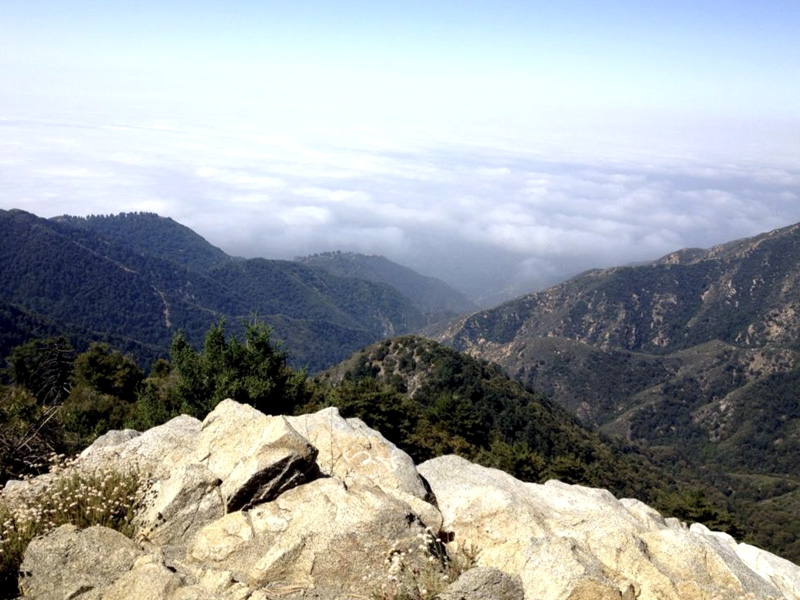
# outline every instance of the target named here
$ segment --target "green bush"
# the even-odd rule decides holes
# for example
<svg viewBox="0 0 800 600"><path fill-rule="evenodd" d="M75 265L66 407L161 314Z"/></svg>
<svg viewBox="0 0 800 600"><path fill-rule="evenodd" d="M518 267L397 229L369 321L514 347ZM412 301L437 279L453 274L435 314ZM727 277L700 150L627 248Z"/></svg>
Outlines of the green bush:
<svg viewBox="0 0 800 600"><path fill-rule="evenodd" d="M75 358L75 351L64 337L43 339L35 339L14 348L7 360L8 366L7 372L11 382L28 390L35 396L38 403L43 406L60 405L69 393L72 383L73 362Z"/></svg>
<svg viewBox="0 0 800 600"><path fill-rule="evenodd" d="M225 321L221 321L207 332L202 352L196 351L180 333L176 334L171 345L169 369L162 367L151 375L138 390L137 402L130 425L141 429L160 424L176 415L187 414L202 419L220 402L227 398L252 406L266 414L291 414L295 407L307 401L305 373L292 370L287 364L287 354L272 341L270 328L259 322L246 326L244 341L225 334Z"/></svg>

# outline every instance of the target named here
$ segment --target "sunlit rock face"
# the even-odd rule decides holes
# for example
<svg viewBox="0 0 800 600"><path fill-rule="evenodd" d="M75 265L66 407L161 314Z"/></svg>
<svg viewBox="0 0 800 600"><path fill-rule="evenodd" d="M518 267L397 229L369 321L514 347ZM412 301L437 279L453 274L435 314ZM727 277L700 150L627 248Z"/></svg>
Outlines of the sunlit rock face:
<svg viewBox="0 0 800 600"><path fill-rule="evenodd" d="M444 456L423 463L417 468L430 484L444 519L443 529L451 533L453 543L481 548L478 563L521 576L526 598L557 600L571 598L635 598L643 600L722 600L744 598L797 598L799 568L768 553L770 560L757 556L750 546L737 544L729 535L713 532L700 525L689 527L674 519L667 519L637 500L619 500L606 491L550 481L542 485L522 482L498 470L478 466L456 456Z"/></svg>
<svg viewBox="0 0 800 600"><path fill-rule="evenodd" d="M343 419L335 408L300 417L268 417L248 407L225 400L202 422L182 416L140 435L133 432L107 434L81 455L77 468L135 467L150 478L149 492L139 516L140 534L132 541L100 526L81 531L67 525L32 542L24 559L21 588L27 598L134 599L266 599L276 597L340 600L355 597L391 598L406 575L430 594L430 574L439 577L441 599L552 600L711 600L800 598L800 567L708 529L666 518L637 500L618 500L608 492L552 481L542 485L521 482L500 471L481 467L456 456L439 457L416 467L407 455L357 419ZM450 557L472 556L477 563L454 581L446 581L441 566L443 542Z"/></svg>

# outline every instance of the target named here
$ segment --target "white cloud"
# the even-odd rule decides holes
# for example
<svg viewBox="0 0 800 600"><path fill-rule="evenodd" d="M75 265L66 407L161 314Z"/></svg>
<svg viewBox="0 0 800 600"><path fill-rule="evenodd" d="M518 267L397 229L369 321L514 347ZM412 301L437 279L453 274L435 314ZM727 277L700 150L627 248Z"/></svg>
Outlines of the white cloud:
<svg viewBox="0 0 800 600"><path fill-rule="evenodd" d="M274 189L283 187L287 184L282 180L278 178L252 174L247 172L240 172L228 169L223 169L211 167L200 167L194 172L200 177L241 189L255 190L266 189Z"/></svg>
<svg viewBox="0 0 800 600"><path fill-rule="evenodd" d="M327 203L344 203L356 205L361 205L370 201L371 197L368 193L358 190L353 191L340 189L334 190L318 187L303 187L292 190L293 195L315 199Z"/></svg>
<svg viewBox="0 0 800 600"><path fill-rule="evenodd" d="M296 206L279 212L278 217L284 224L290 227L298 227L302 228L309 227L315 227L328 224L333 220L331 211L323 207L311 206Z"/></svg>
<svg viewBox="0 0 800 600"><path fill-rule="evenodd" d="M503 167L494 168L490 167L481 167L476 170L476 173L481 176L489 178L494 178L503 177L511 174L511 170L509 168Z"/></svg>
<svg viewBox="0 0 800 600"><path fill-rule="evenodd" d="M44 216L147 210L173 217L233 254L282 258L330 249L346 249L384 254L428 273L444 277L475 294L515 282L535 286L588 268L651 259L685 246L708 246L800 220L800 164L785 158L714 162L617 151L593 158L544 146L514 150L486 145L393 144L372 133L346 138L330 132L319 138L227 124L215 130L161 122L158 127L110 127L17 121L4 123L0 149L0 206L19 207Z"/></svg>
<svg viewBox="0 0 800 600"><path fill-rule="evenodd" d="M63 178L87 178L91 179L109 177L112 175L106 171L95 170L85 167L46 167L38 170L38 175L42 177Z"/></svg>
<svg viewBox="0 0 800 600"><path fill-rule="evenodd" d="M271 204L271 197L263 194L255 193L249 194L225 194L220 196L220 201L224 202L228 202L234 205L245 205L266 207Z"/></svg>

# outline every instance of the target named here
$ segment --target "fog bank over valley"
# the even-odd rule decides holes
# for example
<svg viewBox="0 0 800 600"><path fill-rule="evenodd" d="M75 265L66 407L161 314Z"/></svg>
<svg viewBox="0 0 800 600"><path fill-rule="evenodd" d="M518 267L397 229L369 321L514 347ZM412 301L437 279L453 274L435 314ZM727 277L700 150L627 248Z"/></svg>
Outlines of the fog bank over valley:
<svg viewBox="0 0 800 600"><path fill-rule="evenodd" d="M683 247L704 247L800 221L800 163L776 156L707 162L686 152L682 156L638 153L620 144L592 154L592 148L572 151L555 136L522 144L511 139L506 145L450 142L438 144L408 136L398 142L382 142L365 133L360 136L277 134L271 123L209 123L204 126L148 120L135 124L66 120L3 119L0 123L0 205L25 209L42 216L104 214L126 211L152 211L187 225L230 254L250 257L287 258L335 249L380 254L423 273L442 278L477 300L489 303L556 282L583 270L651 259Z"/></svg>

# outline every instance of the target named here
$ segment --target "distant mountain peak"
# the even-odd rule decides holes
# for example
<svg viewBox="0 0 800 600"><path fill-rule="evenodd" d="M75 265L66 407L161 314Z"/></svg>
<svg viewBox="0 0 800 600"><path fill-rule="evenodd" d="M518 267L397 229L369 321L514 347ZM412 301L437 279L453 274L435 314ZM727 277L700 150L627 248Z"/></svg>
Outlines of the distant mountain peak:
<svg viewBox="0 0 800 600"><path fill-rule="evenodd" d="M381 255L356 253L357 252L335 250L295 258L296 262L309 266L323 269L336 275L354 277L388 285L396 289L435 321L445 317L451 317L475 310L477 307L462 294L443 281L432 277L420 274Z"/></svg>
<svg viewBox="0 0 800 600"><path fill-rule="evenodd" d="M104 237L118 241L142 253L180 264L191 269L204 270L230 262L234 259L189 228L168 217L164 217L152 212L124 212L119 214L78 216L63 215L49 219L54 222L91 231Z"/></svg>

